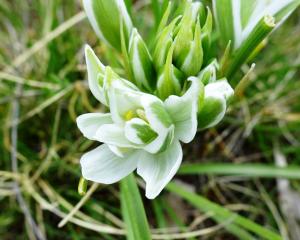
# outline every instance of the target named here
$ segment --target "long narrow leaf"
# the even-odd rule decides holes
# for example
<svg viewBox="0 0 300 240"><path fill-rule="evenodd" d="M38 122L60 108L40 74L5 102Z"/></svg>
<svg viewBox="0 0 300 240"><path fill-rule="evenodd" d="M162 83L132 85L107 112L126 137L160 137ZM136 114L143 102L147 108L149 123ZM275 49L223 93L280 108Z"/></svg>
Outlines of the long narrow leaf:
<svg viewBox="0 0 300 240"><path fill-rule="evenodd" d="M299 179L300 179L300 168L295 166L285 167L277 167L273 165L259 164L240 164L218 163L198 163L194 164L188 164L182 165L178 173L181 174L207 174L226 175L230 175L247 176L254 177L275 178Z"/></svg>
<svg viewBox="0 0 300 240"><path fill-rule="evenodd" d="M135 178L133 174L129 175L129 176L122 180L120 185L121 189L121 204L124 221L126 225L127 237L128 240L137 240L141 239L146 240L151 240L151 236L149 227L146 216L145 211Z"/></svg>
<svg viewBox="0 0 300 240"><path fill-rule="evenodd" d="M189 202L201 211L208 213L213 214L212 218L216 220L217 222L222 223L229 221L228 225L224 227L233 234L237 235L236 231L237 227L234 227L234 232L232 228L232 223L234 226L238 226L253 233L254 233L260 237L260 239L277 240L283 239L276 233L244 217L240 216L240 215L229 210L217 204L212 202L205 198L192 192L188 191L183 187L172 182L167 186L168 190L178 195Z"/></svg>

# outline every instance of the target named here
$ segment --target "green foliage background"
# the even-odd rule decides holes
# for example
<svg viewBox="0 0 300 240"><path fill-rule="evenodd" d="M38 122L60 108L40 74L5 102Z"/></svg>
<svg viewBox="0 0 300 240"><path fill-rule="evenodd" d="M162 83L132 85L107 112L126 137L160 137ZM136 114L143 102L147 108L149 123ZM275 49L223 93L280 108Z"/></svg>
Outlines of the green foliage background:
<svg viewBox="0 0 300 240"><path fill-rule="evenodd" d="M295 229L300 228L296 223L300 214L289 210L283 204L282 199L285 195L290 200L300 199L300 147L300 77L299 73L300 59L300 11L295 12L284 25L268 39L267 46L254 60L257 65L239 99L232 104L225 119L215 128L199 133L191 144L184 146L184 165L175 178L178 183L173 183L154 201L146 200L141 190L144 207L135 197L137 211L121 211L120 198L129 210L135 207L127 202L138 193L132 186L132 179L127 183L134 194L120 193L118 184L106 186L89 184L89 194L84 199L85 203L71 217L65 226L58 227L59 222L83 199L77 192L77 186L81 175L79 163L80 155L96 145L82 137L75 124L75 118L80 114L92 111L106 111L92 98L86 83L86 72L83 54L83 46L86 42L90 44L104 63L110 62L118 73L123 74L121 57L99 42L82 12L81 2L74 0L17 0L11 1L0 1L0 222L0 239L36 239L34 227L29 223L17 198L15 183L17 183L30 216L35 222L40 232L49 239L125 239L124 221L142 221L142 230L146 235L144 216L137 216L145 209L150 230L154 239L252 239L247 230L259 238L277 239L296 236ZM151 39L151 27L163 12L156 1L127 1L135 22L144 35ZM13 149L17 150L18 169L12 169ZM278 181L281 176L289 178L288 185L283 188ZM286 162L289 167L280 170L277 165ZM233 84L241 78L242 72L236 78L230 80ZM288 205L293 209L299 208L299 200L296 205ZM244 65L242 70L245 74L250 67ZM17 133L17 143L13 138L13 132ZM173 186L182 182L184 187ZM219 204L216 209L212 202ZM144 185L138 180L142 189ZM186 192L192 190L192 195Z"/></svg>

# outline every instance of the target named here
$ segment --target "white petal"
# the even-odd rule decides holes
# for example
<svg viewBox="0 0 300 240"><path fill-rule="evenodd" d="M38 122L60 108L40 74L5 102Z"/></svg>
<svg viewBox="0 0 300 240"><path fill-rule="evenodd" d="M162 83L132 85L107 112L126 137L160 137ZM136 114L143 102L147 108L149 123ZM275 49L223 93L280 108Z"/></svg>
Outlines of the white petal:
<svg viewBox="0 0 300 240"><path fill-rule="evenodd" d="M201 94L203 94L203 85L198 78L193 77L189 79L192 80L192 85L184 95L180 97L176 96L171 96L166 99L164 105L165 103L166 108L174 123L175 127L175 137L185 143L192 141L197 131L197 120L198 100Z"/></svg>
<svg viewBox="0 0 300 240"><path fill-rule="evenodd" d="M221 97L216 95L214 96L209 96L204 99L204 105L198 115L198 128L201 129L209 128L214 126L218 124L223 118L226 112L226 101L224 97Z"/></svg>
<svg viewBox="0 0 300 240"><path fill-rule="evenodd" d="M138 146L133 143L132 143L125 137L124 126L123 126L119 124L103 124L97 131L95 135L95 139L101 142L123 148L138 148Z"/></svg>
<svg viewBox="0 0 300 240"><path fill-rule="evenodd" d="M205 86L205 97L210 96L215 96L224 97L227 101L234 93L234 91L227 81L226 79L222 80L219 80L215 82L209 84Z"/></svg>
<svg viewBox="0 0 300 240"><path fill-rule="evenodd" d="M137 109L141 108L141 102L140 100L142 93L136 91L120 88L116 88L113 84L111 88L109 91L109 95L110 109L114 122L120 123L124 123L127 114L130 110L133 114Z"/></svg>
<svg viewBox="0 0 300 240"><path fill-rule="evenodd" d="M149 122L151 127L158 133L165 129L170 127L173 123L171 118L166 110L164 105L162 101L158 98L152 95L148 94L144 94L141 98L141 103L145 111L146 118L147 118Z"/></svg>
<svg viewBox="0 0 300 240"><path fill-rule="evenodd" d="M128 148L122 148L112 145L107 144L109 148L113 153L119 157L123 158L124 156L124 154L128 152Z"/></svg>
<svg viewBox="0 0 300 240"><path fill-rule="evenodd" d="M135 170L140 155L139 151L134 151L129 154L125 157L121 158L115 155L109 148L105 143L95 149L83 155L80 161L82 170L82 174L85 179L96 182L105 184L109 184L114 183L120 180L128 175Z"/></svg>
<svg viewBox="0 0 300 240"><path fill-rule="evenodd" d="M166 129L162 129L158 134L158 135L155 140L154 140L145 146L144 145L143 149L152 154L154 154L165 151L169 146L173 140L174 138L174 125L171 125L170 127Z"/></svg>
<svg viewBox="0 0 300 240"><path fill-rule="evenodd" d="M111 114L109 113L103 114L105 113L88 113L86 114L81 115L76 119L77 125L78 127L85 137L91 140L96 140L95 138L95 134L99 128L100 127L104 124L107 124L112 123Z"/></svg>
<svg viewBox="0 0 300 240"><path fill-rule="evenodd" d="M104 95L103 88L100 83L99 80L103 76L104 78L104 74L105 68L93 51L90 46L86 45L85 48L85 55L87 67L89 88L94 96L94 97L102 103L106 105L107 105L107 102Z"/></svg>
<svg viewBox="0 0 300 240"><path fill-rule="evenodd" d="M198 128L202 129L212 127L219 123L223 118L225 114L227 105L227 100L235 93L229 84L226 79L223 80L219 80L215 82L209 84L205 86L205 93L204 104L199 113L198 114Z"/></svg>
<svg viewBox="0 0 300 240"><path fill-rule="evenodd" d="M182 149L179 141L174 141L166 151L159 154L154 155L148 154L144 154L142 158L138 161L137 173L145 180L146 184L146 198L153 199L158 196L158 195L173 177L176 173L181 163L182 159Z"/></svg>

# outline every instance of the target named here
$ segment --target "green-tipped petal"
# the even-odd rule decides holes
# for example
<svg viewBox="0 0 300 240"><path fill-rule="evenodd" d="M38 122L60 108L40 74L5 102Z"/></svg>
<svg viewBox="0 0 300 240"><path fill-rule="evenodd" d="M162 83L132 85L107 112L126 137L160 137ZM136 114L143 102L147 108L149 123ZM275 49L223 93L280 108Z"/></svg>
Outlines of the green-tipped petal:
<svg viewBox="0 0 300 240"><path fill-rule="evenodd" d="M136 144L147 144L153 141L158 135L151 127L150 125L143 120L138 118L134 118L126 122L125 127L125 135L128 140Z"/></svg>
<svg viewBox="0 0 300 240"><path fill-rule="evenodd" d="M175 127L175 137L185 143L192 141L197 131L197 116L198 104L202 104L204 93L204 86L200 79L192 77L188 80L192 80L192 84L188 90L184 95L180 97L176 96L171 96L166 99L165 104L166 108L174 123ZM198 99L202 99L199 103Z"/></svg>
<svg viewBox="0 0 300 240"><path fill-rule="evenodd" d="M89 87L91 91L95 98L105 105L107 105L108 104L105 97L103 87L103 81L105 69L105 67L100 61L93 51L90 46L86 45L85 48L85 56L87 67L88 77L88 81Z"/></svg>
<svg viewBox="0 0 300 240"><path fill-rule="evenodd" d="M158 135L156 139L143 148L147 151L151 153L155 153L163 151L167 148L172 141L174 136L174 127L172 119L169 114L166 110L164 105L162 101L156 97L147 94L142 96L141 101L143 107L145 111L145 116L149 123L151 127Z"/></svg>
<svg viewBox="0 0 300 240"><path fill-rule="evenodd" d="M209 128L214 126L218 124L223 118L225 114L226 110L226 101L223 97L217 96L210 96L205 98L204 103L199 114L198 115L198 128L201 129Z"/></svg>
<svg viewBox="0 0 300 240"><path fill-rule="evenodd" d="M200 111L198 114L198 128L201 129L212 127L219 123L223 118L226 112L227 102L234 93L233 89L231 87L226 80L220 80L213 83L208 84L205 88L205 97Z"/></svg>

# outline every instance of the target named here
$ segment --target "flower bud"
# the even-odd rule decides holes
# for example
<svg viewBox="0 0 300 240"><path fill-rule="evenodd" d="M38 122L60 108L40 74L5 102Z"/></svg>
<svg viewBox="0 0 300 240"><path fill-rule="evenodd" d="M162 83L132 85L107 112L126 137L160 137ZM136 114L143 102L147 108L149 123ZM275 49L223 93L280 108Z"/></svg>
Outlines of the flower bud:
<svg viewBox="0 0 300 240"><path fill-rule="evenodd" d="M166 99L168 96L173 95L179 95L181 91L181 81L183 77L183 75L172 63L172 58L174 49L174 45L172 45L168 52L166 62L158 78L157 87L158 96L162 99Z"/></svg>
<svg viewBox="0 0 300 240"><path fill-rule="evenodd" d="M129 60L132 71L133 77L135 81L135 82L140 89L145 89L148 91L152 91L155 86L155 79L156 79L152 58L148 50L146 45L136 29L133 29L130 39L129 44Z"/></svg>
<svg viewBox="0 0 300 240"><path fill-rule="evenodd" d="M185 11L182 19L179 25L179 31L174 41L175 45L174 52L174 60L176 67L180 69L186 76L193 76L197 74L200 70L203 62L203 53L201 41L201 28L199 15L200 3L192 3L188 1L186 5Z"/></svg>
<svg viewBox="0 0 300 240"><path fill-rule="evenodd" d="M174 34L175 27L181 17L182 16L179 16L176 18L158 34L158 36L156 40L155 51L154 49L153 59L155 67L158 72L161 71L161 70L166 62L167 56L171 46L173 42Z"/></svg>
<svg viewBox="0 0 300 240"><path fill-rule="evenodd" d="M103 40L107 43L120 51L121 49L121 38L120 34L121 30L121 24L123 24L125 33L127 39L129 39L129 35L132 29L132 23L129 15L127 11L126 6L123 0L83 0L83 4L85 11L92 26L97 36Z"/></svg>

